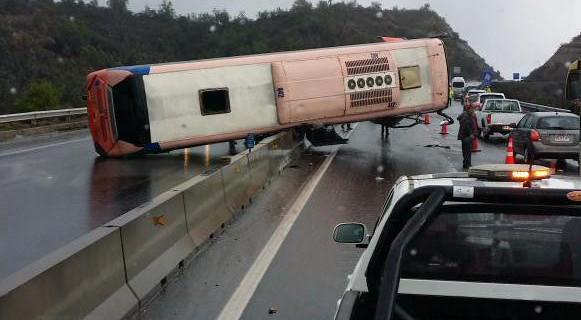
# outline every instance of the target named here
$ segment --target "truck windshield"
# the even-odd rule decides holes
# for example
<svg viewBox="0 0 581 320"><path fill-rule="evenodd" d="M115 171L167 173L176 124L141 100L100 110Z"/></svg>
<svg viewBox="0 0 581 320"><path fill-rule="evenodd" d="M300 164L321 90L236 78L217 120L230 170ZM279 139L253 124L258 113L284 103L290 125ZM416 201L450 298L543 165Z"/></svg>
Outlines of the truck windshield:
<svg viewBox="0 0 581 320"><path fill-rule="evenodd" d="M412 278L446 280L492 282L528 284L581 286L581 217L561 215L559 211L550 208L544 212L533 212L525 209L514 212L492 210L488 211L471 210L460 214L453 212L446 212L439 215L408 247L402 263L402 278Z"/></svg>
<svg viewBox="0 0 581 320"><path fill-rule="evenodd" d="M453 82L452 85L455 88L463 88L464 86L464 82Z"/></svg>

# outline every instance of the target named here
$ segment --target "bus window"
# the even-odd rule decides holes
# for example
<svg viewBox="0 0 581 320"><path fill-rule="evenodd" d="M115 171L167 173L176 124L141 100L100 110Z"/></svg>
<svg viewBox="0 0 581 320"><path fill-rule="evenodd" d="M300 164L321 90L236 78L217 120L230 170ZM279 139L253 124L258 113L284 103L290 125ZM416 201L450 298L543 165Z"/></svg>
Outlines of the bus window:
<svg viewBox="0 0 581 320"><path fill-rule="evenodd" d="M199 91L200 106L202 115L208 115L228 113L230 112L229 92L227 88L219 88L215 89L204 89Z"/></svg>

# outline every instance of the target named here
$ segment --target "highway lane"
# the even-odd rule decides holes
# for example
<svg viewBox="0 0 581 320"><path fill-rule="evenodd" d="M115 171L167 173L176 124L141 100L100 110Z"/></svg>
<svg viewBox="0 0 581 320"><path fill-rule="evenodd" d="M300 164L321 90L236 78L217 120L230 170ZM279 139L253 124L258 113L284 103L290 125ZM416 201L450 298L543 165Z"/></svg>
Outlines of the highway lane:
<svg viewBox="0 0 581 320"><path fill-rule="evenodd" d="M0 241L0 279L80 236L98 226L103 224L187 179L219 164L219 157L228 154L228 145L224 143L161 154L125 159L101 159L93 150L92 142L86 131L28 140L0 147Z"/></svg>
<svg viewBox="0 0 581 320"><path fill-rule="evenodd" d="M347 276L352 270L362 250L349 245L339 245L330 240L333 227L339 222L360 221L372 227L377 219L379 211L392 184L399 176L461 170L461 146L456 138L458 123L450 127L450 134L441 136L439 123L442 119L436 115L431 125L420 125L407 129L392 130L388 141L380 139L380 127L369 123L359 124L348 144L340 147L334 159L308 199L271 262L266 264L267 270L259 279L255 289L242 290L250 295L242 305L235 304L243 319L330 319L336 307L336 302L345 288ZM295 169L288 170L283 177L255 198L255 202L219 237L197 256L178 281L170 285L141 315L143 319L214 319L223 312L225 306L232 306L232 295L252 277L256 265L260 265L265 246L281 226L300 189L299 182L313 176L315 165L309 170L305 169L305 163L321 161L321 154L331 155L334 148L326 147L307 154ZM473 164L504 163L506 139L499 136L481 144L482 151L473 155ZM463 107L456 102L446 112L456 119ZM575 168L570 168L565 174L574 174Z"/></svg>
<svg viewBox="0 0 581 320"><path fill-rule="evenodd" d="M407 129L393 130L387 142L380 139L380 127L370 123L361 123L355 130L348 144L340 147L335 157L308 199L255 289L251 291L249 302L241 306L241 319L330 319L346 284L346 277L352 270L362 250L349 245L338 245L331 240L332 228L339 222L359 221L373 226L392 183L400 176L426 173L455 171L462 166L455 154L460 150L458 141L439 136L437 127L420 125ZM274 184L254 199L258 202L268 202L272 198L270 205L250 206L238 220L228 227L224 234L197 257L178 282L170 285L142 315L143 319L214 319L221 313L244 278L262 256L262 249L288 213L281 208L289 208L288 202L300 192L296 184L282 181ZM315 148L317 154L332 154L333 148ZM281 193L288 194L287 200L274 196ZM450 150L432 146L448 144ZM482 152L483 158L494 158L498 154L486 155ZM277 208L274 216L266 208ZM298 164L300 170L305 164ZM287 174L292 175L294 171L290 170Z"/></svg>

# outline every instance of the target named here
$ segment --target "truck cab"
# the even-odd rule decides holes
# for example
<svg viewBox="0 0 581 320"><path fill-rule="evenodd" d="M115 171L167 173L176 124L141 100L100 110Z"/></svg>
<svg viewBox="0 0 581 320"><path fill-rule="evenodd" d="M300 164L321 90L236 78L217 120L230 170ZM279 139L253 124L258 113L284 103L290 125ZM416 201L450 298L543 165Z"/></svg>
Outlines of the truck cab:
<svg viewBox="0 0 581 320"><path fill-rule="evenodd" d="M581 227L581 178L550 176L549 167L518 165L483 165L474 167L467 172L402 177L394 184L372 233L368 235L365 225L354 223L339 224L334 230L333 237L337 242L356 243L359 248L366 248L348 279L347 288L339 301L335 319L435 319L576 319L581 311L581 253L581 237L578 232Z"/></svg>

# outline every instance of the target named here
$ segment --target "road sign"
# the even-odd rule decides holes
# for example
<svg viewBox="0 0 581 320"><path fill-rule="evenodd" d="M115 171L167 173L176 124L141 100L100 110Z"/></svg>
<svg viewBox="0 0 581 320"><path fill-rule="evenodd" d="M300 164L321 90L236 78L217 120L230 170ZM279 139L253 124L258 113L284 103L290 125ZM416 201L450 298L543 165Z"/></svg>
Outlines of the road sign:
<svg viewBox="0 0 581 320"><path fill-rule="evenodd" d="M454 66L453 69L453 73L456 74L460 74L461 72L461 67L457 66Z"/></svg>
<svg viewBox="0 0 581 320"><path fill-rule="evenodd" d="M249 149L251 149L255 147L256 141L255 143L255 138L254 134L248 134L248 135L245 139L245 146Z"/></svg>
<svg viewBox="0 0 581 320"><path fill-rule="evenodd" d="M483 71L482 78L482 84L485 88L486 87L490 86L493 79L494 73L491 67Z"/></svg>
<svg viewBox="0 0 581 320"><path fill-rule="evenodd" d="M520 80L520 73L513 73L513 80Z"/></svg>

